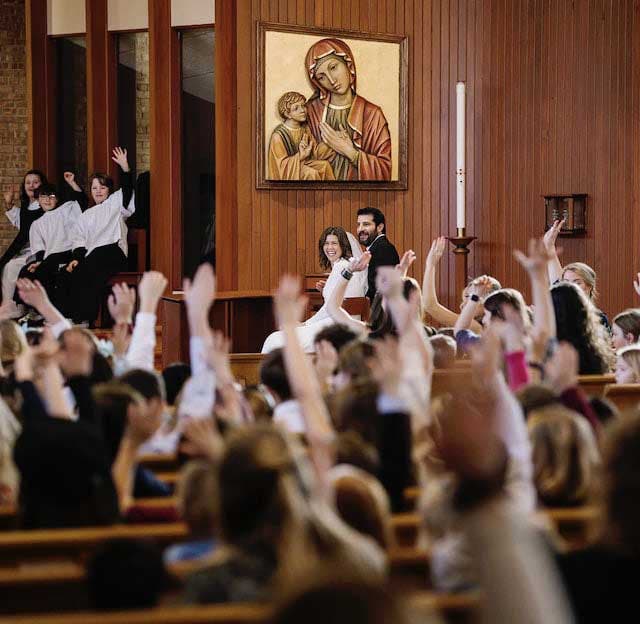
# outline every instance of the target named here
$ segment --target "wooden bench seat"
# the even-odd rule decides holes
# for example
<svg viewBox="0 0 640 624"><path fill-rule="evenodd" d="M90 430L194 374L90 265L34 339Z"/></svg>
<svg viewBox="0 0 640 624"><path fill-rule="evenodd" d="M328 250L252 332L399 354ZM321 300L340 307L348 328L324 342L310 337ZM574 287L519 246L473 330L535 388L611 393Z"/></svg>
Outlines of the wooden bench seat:
<svg viewBox="0 0 640 624"><path fill-rule="evenodd" d="M605 386L604 391L604 397L613 403L620 412L636 408L640 403L640 384L620 384L610 383Z"/></svg>

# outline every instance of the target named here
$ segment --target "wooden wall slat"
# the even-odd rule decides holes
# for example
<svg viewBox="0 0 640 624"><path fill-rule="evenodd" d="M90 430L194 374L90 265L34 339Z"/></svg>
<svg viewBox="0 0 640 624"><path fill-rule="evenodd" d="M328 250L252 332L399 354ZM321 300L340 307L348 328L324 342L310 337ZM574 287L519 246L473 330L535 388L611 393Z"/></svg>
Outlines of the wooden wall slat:
<svg viewBox="0 0 640 624"><path fill-rule="evenodd" d="M459 78L467 82L467 228L477 238L470 256L469 274L493 273L505 284L529 292L525 274L513 261L512 248L524 248L529 237L542 235L544 220L543 192L588 192L588 232L584 238L562 239L566 262L580 259L593 264L600 276L601 306L609 315L635 303L630 283L632 267L640 268L638 199L640 195L640 95L640 10L638 0L576 0L570 3L547 0L358 0L347 4L339 0L254 0L246 11L238 13L237 45L244 53L238 57L237 116L237 189L243 205L237 207L237 231L224 244L236 245L240 253L229 268L243 288L273 288L283 271L318 271L316 244L323 227L337 225L353 230L356 209L367 204L380 206L388 216L390 237L401 251L413 247L419 258L411 274L421 279L425 256L433 236L455 233L455 82ZM407 191L267 191L254 189L255 81L257 75L254 24L258 20L402 34L409 36L409 187ZM449 253L440 267L438 282L440 298L449 305L458 306L452 257ZM232 207L217 204L219 218Z"/></svg>

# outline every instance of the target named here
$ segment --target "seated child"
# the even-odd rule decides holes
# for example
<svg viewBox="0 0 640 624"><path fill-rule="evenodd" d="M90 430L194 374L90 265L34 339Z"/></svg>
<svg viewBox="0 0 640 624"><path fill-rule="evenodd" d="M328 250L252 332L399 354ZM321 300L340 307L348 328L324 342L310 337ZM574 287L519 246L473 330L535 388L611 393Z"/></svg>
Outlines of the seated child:
<svg viewBox="0 0 640 624"><path fill-rule="evenodd" d="M96 173L91 178L91 194L95 204L81 215L74 232L73 251L73 258L63 271L63 276L66 280L66 304L63 312L75 322L92 324L97 318L100 296L108 279L117 273L125 270L127 261L127 230L125 219L132 215L135 210L132 181L126 151L118 147L113 150L113 160L119 164L122 170L121 178L122 188L113 193L113 180L104 174Z"/></svg>
<svg viewBox="0 0 640 624"><path fill-rule="evenodd" d="M24 314L24 308L17 308L13 300L16 282L20 271L27 261L31 254L29 243L29 231L32 223L43 214L42 210L35 195L36 190L43 184L47 182L46 176L41 171L33 169L26 173L20 191L9 191L5 192L6 216L12 226L18 229L18 234L0 258L0 272L2 276L2 299L5 315L9 318L18 318Z"/></svg>
<svg viewBox="0 0 640 624"><path fill-rule="evenodd" d="M330 161L335 157L335 152L324 143L318 144L313 137L306 123L307 118L306 99L302 94L295 92L288 92L281 96L278 102L278 111L283 122L274 129L269 142L268 165L269 179L276 180L309 180L318 181L335 179Z"/></svg>
<svg viewBox="0 0 640 624"><path fill-rule="evenodd" d="M56 279L60 265L66 265L72 258L73 233L80 217L87 204L86 197L77 183L73 172L65 172L64 178L74 191L74 200L65 202L59 206L55 186L45 183L35 192L44 214L32 224L29 235L30 246L33 257L20 272L19 277L38 281L42 284L54 305L60 309L62 303L59 299L56 289ZM15 298L16 302L22 303L17 292Z"/></svg>

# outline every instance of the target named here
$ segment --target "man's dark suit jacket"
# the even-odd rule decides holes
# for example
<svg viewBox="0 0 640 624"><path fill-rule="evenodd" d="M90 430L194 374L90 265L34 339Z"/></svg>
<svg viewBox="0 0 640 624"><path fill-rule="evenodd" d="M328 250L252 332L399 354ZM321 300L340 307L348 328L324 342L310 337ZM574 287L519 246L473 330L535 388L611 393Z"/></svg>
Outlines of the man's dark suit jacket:
<svg viewBox="0 0 640 624"><path fill-rule="evenodd" d="M375 280L378 266L396 266L399 262L399 256L397 251L393 244L389 242L386 236L381 236L370 246L369 250L372 255L368 270L368 287L367 296L372 302L376 292Z"/></svg>

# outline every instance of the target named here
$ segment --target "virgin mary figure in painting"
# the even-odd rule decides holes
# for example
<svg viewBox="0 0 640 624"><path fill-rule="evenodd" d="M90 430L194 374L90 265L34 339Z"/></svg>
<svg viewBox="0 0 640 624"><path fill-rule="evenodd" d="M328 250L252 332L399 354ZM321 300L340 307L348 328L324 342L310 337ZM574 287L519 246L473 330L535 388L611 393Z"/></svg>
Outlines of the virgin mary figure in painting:
<svg viewBox="0 0 640 624"><path fill-rule="evenodd" d="M309 78L316 90L306 103L307 123L317 143L323 143L337 153L331 162L335 180L386 181L391 180L391 138L387 121L381 108L356 93L356 69L353 55L348 45L340 39L326 38L315 43L308 51L306 57L306 67Z"/></svg>

